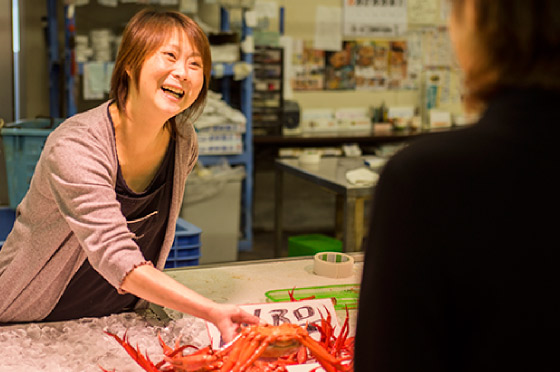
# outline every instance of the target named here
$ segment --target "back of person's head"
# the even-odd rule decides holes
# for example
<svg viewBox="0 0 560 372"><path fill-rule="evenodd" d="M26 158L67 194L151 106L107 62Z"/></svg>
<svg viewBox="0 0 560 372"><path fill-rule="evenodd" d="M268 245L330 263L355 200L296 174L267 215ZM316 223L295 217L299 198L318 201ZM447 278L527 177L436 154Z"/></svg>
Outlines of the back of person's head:
<svg viewBox="0 0 560 372"><path fill-rule="evenodd" d="M483 105L504 87L536 87L556 90L560 90L560 0L452 0L452 17L462 18L467 11L466 7L471 6L474 11L474 28L471 42L472 62L469 68L465 70L465 84L467 105L473 107Z"/></svg>
<svg viewBox="0 0 560 372"><path fill-rule="evenodd" d="M192 19L177 11L163 11L145 8L134 15L128 23L123 33L121 44L117 56L111 80L110 97L115 100L119 110L125 110L125 105L133 81L138 86L140 74L144 61L159 49L177 30L181 38L184 34L200 54L202 59L204 80L203 86L199 95L195 101L182 115L186 120L197 117L204 108L211 75L211 58L209 42L204 32ZM175 120L171 120L174 132L175 132Z"/></svg>

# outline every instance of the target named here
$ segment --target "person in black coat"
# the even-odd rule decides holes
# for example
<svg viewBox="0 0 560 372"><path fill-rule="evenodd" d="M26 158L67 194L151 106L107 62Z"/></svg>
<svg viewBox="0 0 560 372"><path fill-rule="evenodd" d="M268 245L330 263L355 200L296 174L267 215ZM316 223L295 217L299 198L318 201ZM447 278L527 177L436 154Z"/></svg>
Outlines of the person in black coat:
<svg viewBox="0 0 560 372"><path fill-rule="evenodd" d="M383 170L373 198L359 303L355 350L355 371L512 371L559 371L558 342L560 331L560 310L558 298L560 256L557 228L560 187L558 146L560 122L560 0L452 0L449 30L457 58L465 74L465 108L480 115L479 121L467 127L416 139L392 157Z"/></svg>

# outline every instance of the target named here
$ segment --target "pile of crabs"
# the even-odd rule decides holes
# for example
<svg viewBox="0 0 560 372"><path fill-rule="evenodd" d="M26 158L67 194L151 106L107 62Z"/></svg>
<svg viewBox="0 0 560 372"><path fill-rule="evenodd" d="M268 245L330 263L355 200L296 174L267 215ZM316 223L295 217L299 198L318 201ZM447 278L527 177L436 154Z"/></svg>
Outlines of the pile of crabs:
<svg viewBox="0 0 560 372"><path fill-rule="evenodd" d="M327 312L327 317L321 317L320 322L309 324L305 327L294 324L286 323L277 326L267 325L246 326L232 342L219 349L214 349L210 346L195 351L189 354L185 354L185 350L194 347L190 345L181 346L177 343L174 349L165 344L158 334L158 338L162 347L164 356L163 360L155 364L137 348L133 347L127 340L126 334L121 338L113 333L106 333L115 338L135 361L146 371L151 372L230 371L248 372L257 371L272 371L276 372L287 371L286 366L305 363L314 360L320 364L326 372L353 371L354 337L349 337L349 318L347 310L346 318L340 332L335 336L335 330L331 323L331 315ZM306 330L315 327L320 333L320 338L317 342Z"/></svg>

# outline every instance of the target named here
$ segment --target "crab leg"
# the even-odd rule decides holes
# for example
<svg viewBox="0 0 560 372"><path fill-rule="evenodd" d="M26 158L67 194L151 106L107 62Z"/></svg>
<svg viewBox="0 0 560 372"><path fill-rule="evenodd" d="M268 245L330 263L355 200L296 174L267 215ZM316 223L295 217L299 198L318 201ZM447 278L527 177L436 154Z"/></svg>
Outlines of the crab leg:
<svg viewBox="0 0 560 372"><path fill-rule="evenodd" d="M220 370L222 372L229 372L234 366L237 360L239 360L241 353L246 346L247 338L245 334L243 334L236 339L231 345L230 352L225 362Z"/></svg>
<svg viewBox="0 0 560 372"><path fill-rule="evenodd" d="M147 357L144 357L137 347L136 349L129 343L125 333L122 339L115 334L105 331L106 334L112 337L116 340L137 363L140 366L147 372L161 372Z"/></svg>
<svg viewBox="0 0 560 372"><path fill-rule="evenodd" d="M254 363L264 352L266 348L271 344L272 338L268 337L264 339L264 340L260 345L256 345L257 347L253 350L251 355L248 355L248 358L240 368L241 369L233 369L232 372L243 371L248 367ZM258 337L258 339L261 339L261 337ZM258 343L260 340L257 340ZM238 361L241 362L242 360Z"/></svg>
<svg viewBox="0 0 560 372"><path fill-rule="evenodd" d="M341 365L339 360L329 353L318 343L314 339L309 336L301 336L301 343L308 348L318 361L323 367L327 372L334 372L340 370L345 371L348 369Z"/></svg>

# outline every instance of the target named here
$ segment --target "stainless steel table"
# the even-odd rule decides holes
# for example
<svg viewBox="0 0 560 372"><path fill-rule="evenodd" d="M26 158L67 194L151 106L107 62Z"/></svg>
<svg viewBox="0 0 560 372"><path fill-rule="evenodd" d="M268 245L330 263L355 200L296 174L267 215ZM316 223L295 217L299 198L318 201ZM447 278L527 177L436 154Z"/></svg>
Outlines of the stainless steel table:
<svg viewBox="0 0 560 372"><path fill-rule="evenodd" d="M360 251L364 234L364 202L372 196L374 185L365 186L352 184L347 181L346 172L365 166L363 157L322 157L318 164L301 164L298 159L275 159L275 166L276 179L275 184L275 257L281 257L283 221L283 176L285 172L309 181L336 195L337 213L336 226L342 238L344 252Z"/></svg>

